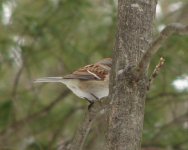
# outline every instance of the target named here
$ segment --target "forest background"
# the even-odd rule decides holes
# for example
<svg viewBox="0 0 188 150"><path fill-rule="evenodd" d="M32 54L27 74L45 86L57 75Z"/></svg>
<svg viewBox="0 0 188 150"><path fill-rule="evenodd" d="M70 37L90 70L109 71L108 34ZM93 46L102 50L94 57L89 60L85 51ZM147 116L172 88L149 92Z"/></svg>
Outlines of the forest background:
<svg viewBox="0 0 188 150"><path fill-rule="evenodd" d="M62 143L69 143L71 140L87 112L87 102L73 95L64 85L58 84L33 84L33 80L39 77L48 76L63 76L86 64L93 63L105 57L111 57L115 39L117 17L117 0L39 0L34 2L30 0L1 0L0 3L0 150L53 150L61 147ZM165 149L172 150L188 150L188 144L188 62L188 36L181 36L175 35L170 38L162 47L157 55L152 61L151 68L154 68L161 56L165 58L165 65L157 78L152 85L146 99L146 103L144 127L142 145L143 149L152 150L156 149L159 150ZM184 24L188 24L188 4L187 0L159 0L157 8L156 21L154 27L154 38L169 23L176 22ZM85 149L89 150L102 149L104 145L106 124L101 116L95 121L85 144Z"/></svg>

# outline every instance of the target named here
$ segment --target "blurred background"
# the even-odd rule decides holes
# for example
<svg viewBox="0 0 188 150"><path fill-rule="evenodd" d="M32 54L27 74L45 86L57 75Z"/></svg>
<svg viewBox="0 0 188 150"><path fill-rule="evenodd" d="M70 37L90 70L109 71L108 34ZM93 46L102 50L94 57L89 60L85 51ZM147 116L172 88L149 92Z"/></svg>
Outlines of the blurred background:
<svg viewBox="0 0 188 150"><path fill-rule="evenodd" d="M87 112L87 102L75 96L63 84L33 84L33 80L40 77L49 76L62 76L72 72L76 69L89 63L93 63L105 57L110 57L114 46L116 28L117 0L39 0L35 1L29 0L1 0L0 3L0 150L47 150L60 149L73 138L75 132L78 128ZM162 55L166 60L165 65L157 78L152 85L147 97L146 102L145 118L142 145L143 150L188 150L188 47L188 36L179 36L175 35L168 40L162 47L159 52L153 60L150 69L150 74ZM188 0L159 0L156 17L154 37L158 35L165 25L174 22L188 24ZM85 149L90 150L102 150L104 146L106 123L102 117L95 122L85 144Z"/></svg>

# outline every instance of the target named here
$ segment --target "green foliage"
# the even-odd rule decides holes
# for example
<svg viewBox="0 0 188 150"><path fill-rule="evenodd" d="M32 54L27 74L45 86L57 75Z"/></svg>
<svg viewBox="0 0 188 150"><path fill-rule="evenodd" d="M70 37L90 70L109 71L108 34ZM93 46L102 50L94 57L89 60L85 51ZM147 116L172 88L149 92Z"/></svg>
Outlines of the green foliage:
<svg viewBox="0 0 188 150"><path fill-rule="evenodd" d="M0 102L0 142L0 149L10 148L29 150L48 150L56 149L58 144L62 141L68 141L71 139L83 118L87 107L87 102L78 98L72 94L68 94L57 100L60 93L67 88L60 84L40 84L34 85L32 81L36 78L43 76L63 76L84 65L95 62L100 59L106 57L110 57L114 44L117 20L116 15L117 14L116 5L113 0L107 1L77 0L40 0L36 1L26 0L19 0L15 1L5 0L1 0L0 3ZM173 119L187 112L187 91L178 92L172 85L172 82L178 78L188 74L187 64L188 62L188 55L187 46L188 36L183 36L175 35L168 40L161 48L159 52L152 61L149 73L150 75L162 55L166 61L164 67L157 78L152 85L146 101L145 121L143 135L143 146L158 146L164 148L170 148L174 150L181 148L184 150L188 149L188 139L187 128L183 127L187 123L180 120L174 123ZM87 141L86 145L87 149L101 149L104 145L104 138L103 131L107 128L103 118L97 121ZM175 15L169 11L170 20L167 13L156 21L156 28L162 24L182 20L180 15ZM5 16L4 7L5 3L13 11L9 23L5 24L1 19ZM165 6L165 1L161 1L161 6L166 7L178 1L171 1ZM176 13L181 14L181 8ZM182 0L184 5L188 2ZM169 123L172 123L167 127L164 126Z"/></svg>
<svg viewBox="0 0 188 150"><path fill-rule="evenodd" d="M0 103L0 119L1 117L0 122L0 128L3 129L7 126L11 119L12 112L13 106L12 105L12 101L8 100L4 100L4 101Z"/></svg>

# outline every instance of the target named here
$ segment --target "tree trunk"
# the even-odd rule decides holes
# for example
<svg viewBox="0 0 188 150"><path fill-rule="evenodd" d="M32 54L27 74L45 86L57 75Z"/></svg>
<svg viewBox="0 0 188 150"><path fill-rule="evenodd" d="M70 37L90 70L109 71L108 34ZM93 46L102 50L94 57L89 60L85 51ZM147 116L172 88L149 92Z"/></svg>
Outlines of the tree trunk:
<svg viewBox="0 0 188 150"><path fill-rule="evenodd" d="M113 53L113 64L111 76L110 93L110 110L108 116L108 132L107 139L108 137L107 150L139 150L140 148L142 134L144 115L144 110L146 91L147 81L146 72L142 73L144 74L138 78L136 73L134 69L138 64L142 57L144 53L149 47L150 43L152 39L152 28L155 15L156 3L158 2L155 0L118 0L118 28L116 40L116 44Z"/></svg>

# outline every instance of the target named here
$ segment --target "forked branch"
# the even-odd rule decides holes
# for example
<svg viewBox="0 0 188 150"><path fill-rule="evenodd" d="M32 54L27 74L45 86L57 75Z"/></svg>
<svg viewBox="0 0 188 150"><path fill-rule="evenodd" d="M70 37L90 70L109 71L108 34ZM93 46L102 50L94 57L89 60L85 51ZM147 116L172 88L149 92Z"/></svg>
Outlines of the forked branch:
<svg viewBox="0 0 188 150"><path fill-rule="evenodd" d="M186 26L178 23L174 23L169 25L168 25L163 29L158 38L155 39L157 40L154 40L149 48L145 53L142 58L139 64L138 65L138 69L141 75L142 74L143 74L147 68L147 67L150 63L151 59L159 49L164 42L171 36L174 34L187 35L188 35L188 25Z"/></svg>

